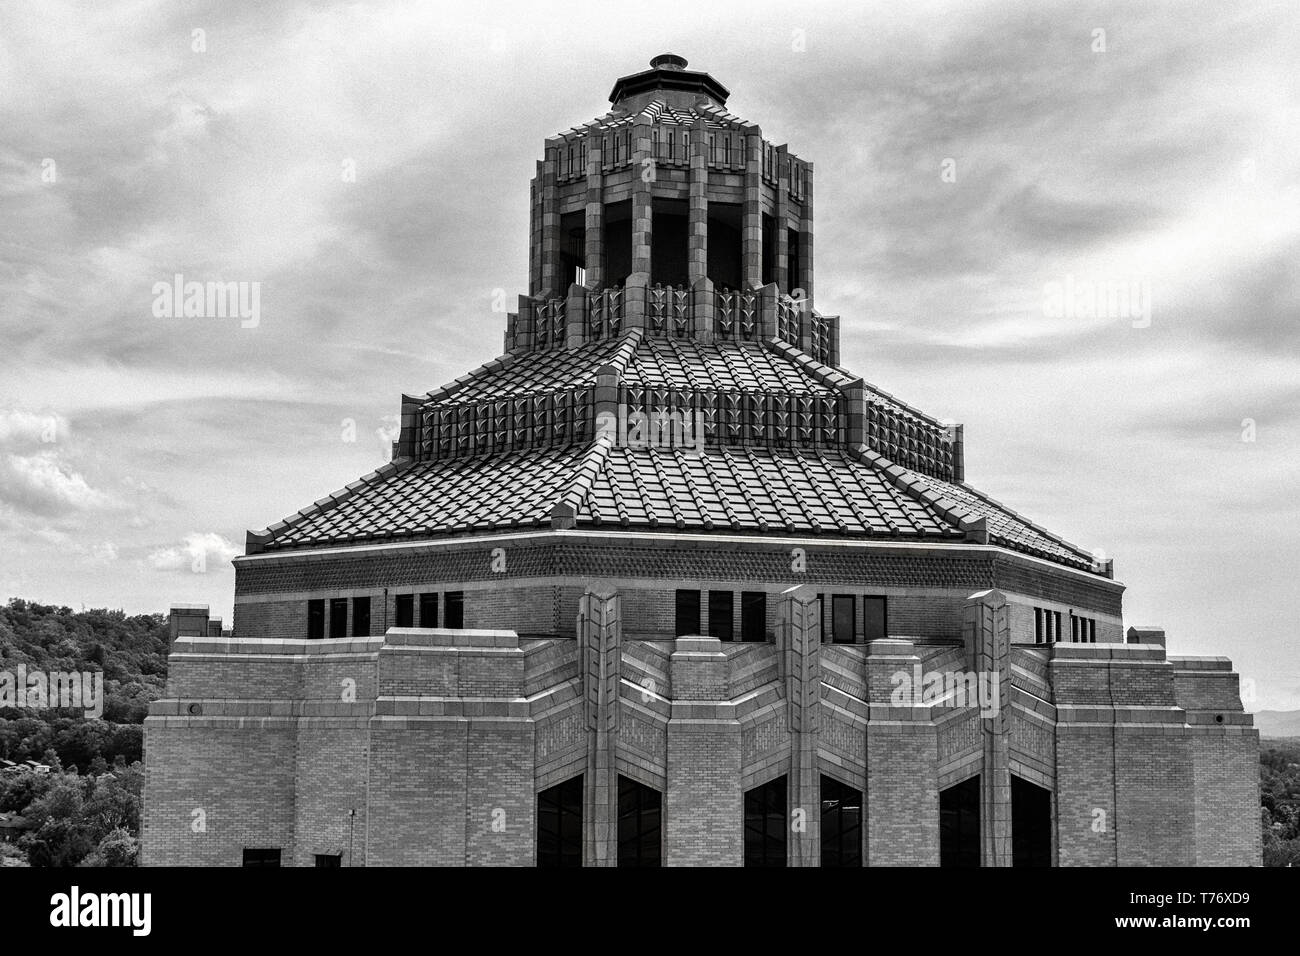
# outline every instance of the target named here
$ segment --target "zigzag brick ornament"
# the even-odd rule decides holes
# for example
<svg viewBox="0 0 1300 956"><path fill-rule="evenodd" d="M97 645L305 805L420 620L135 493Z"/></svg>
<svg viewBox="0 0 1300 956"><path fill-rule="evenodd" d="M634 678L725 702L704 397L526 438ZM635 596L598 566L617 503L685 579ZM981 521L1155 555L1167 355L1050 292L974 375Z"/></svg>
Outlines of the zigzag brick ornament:
<svg viewBox="0 0 1300 956"><path fill-rule="evenodd" d="M964 429L914 408L840 365L841 319L818 311L813 289L814 165L727 110L728 89L667 53L614 84L609 113L547 139L530 188L529 288L507 320L503 353L442 388L400 398L401 426L390 463L249 537L236 562L233 636L181 633L171 647L167 692L147 717L143 863L229 865L277 859L284 865L754 866L1255 864L1259 861L1258 738L1228 659L1168 656L1166 638L1128 643L1114 568L967 484Z"/></svg>

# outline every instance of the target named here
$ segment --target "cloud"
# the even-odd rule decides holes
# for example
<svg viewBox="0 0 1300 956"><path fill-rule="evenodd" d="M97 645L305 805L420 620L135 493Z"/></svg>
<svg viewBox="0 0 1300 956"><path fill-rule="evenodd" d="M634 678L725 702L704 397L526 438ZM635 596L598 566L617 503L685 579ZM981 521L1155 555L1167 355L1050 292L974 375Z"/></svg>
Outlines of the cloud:
<svg viewBox="0 0 1300 956"><path fill-rule="evenodd" d="M232 558L239 554L239 549L224 537L215 533L188 533L181 545L156 549L148 555L146 561L154 570L170 572L183 571L198 573L230 565Z"/></svg>

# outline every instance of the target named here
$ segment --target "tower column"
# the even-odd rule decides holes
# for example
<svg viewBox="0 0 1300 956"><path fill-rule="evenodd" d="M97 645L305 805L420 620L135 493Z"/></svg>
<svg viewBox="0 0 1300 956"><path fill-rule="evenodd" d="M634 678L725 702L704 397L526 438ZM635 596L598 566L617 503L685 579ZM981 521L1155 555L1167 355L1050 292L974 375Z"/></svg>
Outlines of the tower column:
<svg viewBox="0 0 1300 956"><path fill-rule="evenodd" d="M780 292L788 295L792 289L791 283L797 278L790 275L788 256L789 174L789 162L788 147L783 145L776 148L777 178L775 224L776 253L775 258L775 281Z"/></svg>
<svg viewBox="0 0 1300 956"><path fill-rule="evenodd" d="M642 113L634 122L632 133L632 248L631 271L626 286L625 308L623 329L646 328L648 306L646 292L649 286L652 267L653 223L653 206L652 187L647 172L646 159L653 161L650 120Z"/></svg>
<svg viewBox="0 0 1300 956"><path fill-rule="evenodd" d="M587 126L586 200L584 223L584 258L586 274L586 284L589 289L601 289L604 285L604 220L602 154L602 139L599 134L599 124L593 123Z"/></svg>
<svg viewBox="0 0 1300 956"><path fill-rule="evenodd" d="M745 136L746 162L742 233L742 250L743 288L751 291L762 284L762 208L761 199L762 177L762 134L758 127L750 127Z"/></svg>
<svg viewBox="0 0 1300 956"><path fill-rule="evenodd" d="M709 174L707 158L708 134L706 121L701 116L692 127L689 163L688 275L692 291L695 331L696 338L703 342L711 342L714 329L715 301L713 284L707 275L708 249L708 205L707 190Z"/></svg>
<svg viewBox="0 0 1300 956"><path fill-rule="evenodd" d="M583 838L583 861L586 866L617 866L618 785L615 757L618 720L618 699L621 662L621 633L620 600L613 586L599 585L588 589L581 599L578 623L585 722L588 740L588 754L584 789Z"/></svg>
<svg viewBox="0 0 1300 956"><path fill-rule="evenodd" d="M820 605L814 592L806 584L782 592L778 615L778 652L787 705L787 722L791 737L791 770L789 776L789 796L792 815L787 824L791 827L788 860L791 866L820 866L820 789L817 765L817 746L820 710Z"/></svg>
<svg viewBox="0 0 1300 956"><path fill-rule="evenodd" d="M559 287L559 227L558 188L556 180L557 157L560 140L553 138L546 141L541 173L540 193L541 203L541 233L540 288L537 295L545 299L556 298L564 293Z"/></svg>
<svg viewBox="0 0 1300 956"><path fill-rule="evenodd" d="M1009 756L1010 654L1010 626L1006 599L999 590L987 590L970 595L964 612L963 635L969 659L981 681L997 679L995 699L991 708L980 713L980 725L983 744L983 764L980 783L981 796L980 805L981 862L983 866L1012 866L1011 789Z"/></svg>

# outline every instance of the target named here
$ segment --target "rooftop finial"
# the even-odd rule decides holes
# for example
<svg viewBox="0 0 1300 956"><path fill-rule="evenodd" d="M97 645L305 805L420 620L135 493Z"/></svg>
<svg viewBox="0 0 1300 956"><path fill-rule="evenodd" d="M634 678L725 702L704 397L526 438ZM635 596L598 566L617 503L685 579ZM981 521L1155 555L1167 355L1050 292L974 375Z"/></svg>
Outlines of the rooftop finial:
<svg viewBox="0 0 1300 956"><path fill-rule="evenodd" d="M686 59L675 54L669 53L665 53L657 56L650 61L651 68L658 69L683 70L688 64Z"/></svg>

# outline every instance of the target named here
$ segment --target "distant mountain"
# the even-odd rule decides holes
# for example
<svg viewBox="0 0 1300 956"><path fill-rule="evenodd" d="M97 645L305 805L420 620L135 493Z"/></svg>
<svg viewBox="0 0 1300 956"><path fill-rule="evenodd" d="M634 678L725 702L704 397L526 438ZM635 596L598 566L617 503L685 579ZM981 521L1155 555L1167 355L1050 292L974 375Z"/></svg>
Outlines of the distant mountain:
<svg viewBox="0 0 1300 956"><path fill-rule="evenodd" d="M1270 738L1300 737L1300 710L1292 711L1261 711L1253 714L1255 725L1259 730L1261 737Z"/></svg>

